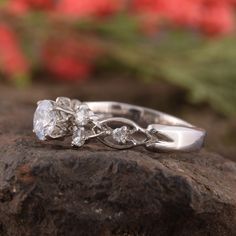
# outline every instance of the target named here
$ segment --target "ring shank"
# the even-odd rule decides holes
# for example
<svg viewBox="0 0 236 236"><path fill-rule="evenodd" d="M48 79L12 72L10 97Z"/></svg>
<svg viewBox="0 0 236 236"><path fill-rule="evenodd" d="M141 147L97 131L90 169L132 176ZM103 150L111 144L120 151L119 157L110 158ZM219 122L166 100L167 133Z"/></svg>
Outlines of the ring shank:
<svg viewBox="0 0 236 236"><path fill-rule="evenodd" d="M101 114L103 118L110 117L122 117L127 118L135 122L139 125L144 128L151 129L155 129L159 133L171 139L171 142L159 140L151 144L145 146L154 151L192 151L199 150L203 145L206 134L205 130L198 128L187 122L183 120L165 113L151 109L139 106L124 103L105 101L100 102L85 102L93 112L97 114Z"/></svg>
<svg viewBox="0 0 236 236"><path fill-rule="evenodd" d="M107 102L101 101L103 102L86 102L86 103L92 111L96 113L103 114L114 117L123 117L128 118L136 122L141 125L146 126L150 124L159 124L176 126L194 127L194 126L178 118L162 112L152 109L139 106L116 102Z"/></svg>

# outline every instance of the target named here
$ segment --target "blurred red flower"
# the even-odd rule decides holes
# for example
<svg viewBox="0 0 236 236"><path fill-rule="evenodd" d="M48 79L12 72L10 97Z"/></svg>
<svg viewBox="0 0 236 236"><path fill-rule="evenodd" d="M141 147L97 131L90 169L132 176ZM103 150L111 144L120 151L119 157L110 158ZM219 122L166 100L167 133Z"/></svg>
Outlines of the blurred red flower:
<svg viewBox="0 0 236 236"><path fill-rule="evenodd" d="M170 3L166 9L166 15L172 22L173 23L177 25L191 27L196 27L201 17L201 0L171 0Z"/></svg>
<svg viewBox="0 0 236 236"><path fill-rule="evenodd" d="M222 3L216 3L208 5L206 5L202 12L202 16L200 22L200 27L204 33L205 33L210 36L220 35L225 34L231 33L234 29L234 14L230 5L222 1L221 0Z"/></svg>
<svg viewBox="0 0 236 236"><path fill-rule="evenodd" d="M147 14L146 18L151 15L156 17L156 20L160 21L160 19L166 20L171 24L194 28L201 30L208 35L218 35L230 33L233 29L235 24L233 14L233 4L236 0L168 0L170 1L162 0L133 0L132 5L132 10L138 14L138 15ZM150 18L154 20L154 17Z"/></svg>
<svg viewBox="0 0 236 236"><path fill-rule="evenodd" d="M111 15L126 9L127 13L135 12L139 16L142 21L142 28L144 32L150 32L154 31L163 19L172 25L197 29L201 30L208 35L217 35L226 34L232 31L235 23L232 11L235 7L236 0L157 0L96 0L85 0L81 1L77 0L61 0L57 1L53 0L10 0L8 7L13 13L23 14L29 11L39 10L50 11L60 16L67 17L67 18L100 17Z"/></svg>
<svg viewBox="0 0 236 236"><path fill-rule="evenodd" d="M52 10L55 8L56 2L57 1L51 0L12 0L8 3L7 7L11 12L20 15L22 15L30 11L34 10L45 11Z"/></svg>
<svg viewBox="0 0 236 236"><path fill-rule="evenodd" d="M28 65L27 61L22 52L20 46L14 33L8 26L1 24L0 25L0 70L7 75L11 77L13 77L19 75L26 74L28 70Z"/></svg>
<svg viewBox="0 0 236 236"><path fill-rule="evenodd" d="M118 0L120 1L114 0L95 0L97 1L85 0L81 1L77 0L61 0L58 4L56 11L68 17L83 17L100 16L104 16L113 14L118 11L122 9L124 5L124 0Z"/></svg>
<svg viewBox="0 0 236 236"><path fill-rule="evenodd" d="M7 7L7 8L10 12L18 15L22 15L26 13L29 9L29 8L25 1L23 0L20 1L12 0L13 1L9 1Z"/></svg>
<svg viewBox="0 0 236 236"><path fill-rule="evenodd" d="M75 37L65 37L61 38L57 38L49 39L46 43L43 50L42 58L44 65L49 72L55 75L58 79L77 80L84 79L88 77L93 69L94 61L100 55L100 51L94 44L85 42L84 40L79 39Z"/></svg>

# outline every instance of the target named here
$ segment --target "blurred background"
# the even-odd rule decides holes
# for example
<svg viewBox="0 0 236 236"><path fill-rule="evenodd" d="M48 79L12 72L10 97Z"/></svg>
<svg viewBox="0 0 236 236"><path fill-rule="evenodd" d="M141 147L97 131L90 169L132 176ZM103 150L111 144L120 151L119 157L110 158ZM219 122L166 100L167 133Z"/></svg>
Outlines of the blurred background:
<svg viewBox="0 0 236 236"><path fill-rule="evenodd" d="M136 104L150 107L179 116L207 130L208 136L206 144L208 148L236 161L236 49L235 30L236 0L80 0L0 0L0 98L10 101L32 105L39 99L54 98L58 96L66 96L78 98L82 100L112 100Z"/></svg>

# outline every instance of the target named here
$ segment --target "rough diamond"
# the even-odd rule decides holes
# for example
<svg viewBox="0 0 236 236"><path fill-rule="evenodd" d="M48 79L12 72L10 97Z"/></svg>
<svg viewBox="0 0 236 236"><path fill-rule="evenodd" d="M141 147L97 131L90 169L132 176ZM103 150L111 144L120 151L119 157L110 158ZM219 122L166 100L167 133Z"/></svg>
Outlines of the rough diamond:
<svg viewBox="0 0 236 236"><path fill-rule="evenodd" d="M127 126L122 126L122 127L114 129L112 133L112 135L113 139L117 141L119 143L121 143L125 144L127 140L128 136L128 130Z"/></svg>
<svg viewBox="0 0 236 236"><path fill-rule="evenodd" d="M52 132L53 132L56 122L56 115L54 110L53 112L53 105L52 101L48 100L42 100L44 101L40 101L36 110L34 114L34 118L33 123L34 128L33 130L37 136L40 140L46 140L48 135L49 137Z"/></svg>
<svg viewBox="0 0 236 236"><path fill-rule="evenodd" d="M83 127L79 127L74 133L73 135L72 146L75 146L80 147L85 143L86 137L85 132L85 128Z"/></svg>
<svg viewBox="0 0 236 236"><path fill-rule="evenodd" d="M79 108L76 112L75 119L78 126L82 126L87 125L90 120L94 117L94 113L90 110L87 104L81 104Z"/></svg>

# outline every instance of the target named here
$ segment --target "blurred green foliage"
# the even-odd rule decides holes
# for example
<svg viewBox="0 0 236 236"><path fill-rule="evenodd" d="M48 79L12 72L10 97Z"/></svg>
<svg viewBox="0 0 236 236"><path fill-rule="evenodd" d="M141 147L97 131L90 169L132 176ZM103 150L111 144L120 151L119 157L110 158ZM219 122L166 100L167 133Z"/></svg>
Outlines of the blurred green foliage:
<svg viewBox="0 0 236 236"><path fill-rule="evenodd" d="M236 41L234 36L219 38L207 38L194 32L184 32L177 29L170 31L161 30L151 37L143 37L134 21L130 21L123 17L118 17L112 22L97 25L97 31L103 39L104 45L109 52L111 58L113 58L126 68L129 68L137 71L141 78L156 79L163 79L189 90L189 97L190 101L196 103L203 102L207 102L216 110L226 115L231 116L236 114Z"/></svg>
<svg viewBox="0 0 236 236"><path fill-rule="evenodd" d="M216 38L208 38L193 31L184 31L177 29L166 30L164 26L151 36L140 31L140 22L132 16L132 18L121 15L114 17L108 21L101 21L85 20L77 22L64 22L62 26L58 22L54 23L40 15L32 17L30 16L26 17L23 24L20 23L18 28L24 42L25 50L31 59L32 63L38 66L40 62L37 58L42 43L49 35L62 34L66 31L75 31L84 37L93 37L98 44L105 49L106 54L105 58L118 63L122 70L129 70L137 76L145 80L164 80L181 87L187 90L189 95L189 101L195 103L207 102L217 111L228 116L234 116L236 113L236 43L235 36Z"/></svg>

